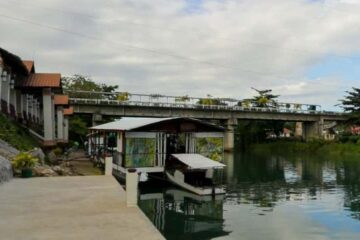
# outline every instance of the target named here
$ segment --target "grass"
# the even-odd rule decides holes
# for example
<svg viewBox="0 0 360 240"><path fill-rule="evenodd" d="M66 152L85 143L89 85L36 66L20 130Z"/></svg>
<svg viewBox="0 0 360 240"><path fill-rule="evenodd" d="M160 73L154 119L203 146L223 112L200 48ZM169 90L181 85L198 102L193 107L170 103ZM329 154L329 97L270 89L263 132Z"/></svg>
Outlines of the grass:
<svg viewBox="0 0 360 240"><path fill-rule="evenodd" d="M21 151L27 151L32 149L35 147L39 147L38 141L33 137L32 137L27 128L24 127L15 121L10 119L9 119L2 114L0 114L0 138L11 145L15 148Z"/></svg>

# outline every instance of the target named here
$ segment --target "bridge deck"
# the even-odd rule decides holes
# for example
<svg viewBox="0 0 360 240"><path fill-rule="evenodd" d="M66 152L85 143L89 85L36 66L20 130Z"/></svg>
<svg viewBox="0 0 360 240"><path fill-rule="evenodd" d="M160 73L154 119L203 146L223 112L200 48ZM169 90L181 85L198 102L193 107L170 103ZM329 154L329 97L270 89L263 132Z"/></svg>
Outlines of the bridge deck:
<svg viewBox="0 0 360 240"><path fill-rule="evenodd" d="M79 113L108 115L126 117L190 117L204 119L228 119L232 118L243 119L272 120L295 121L319 121L320 117L327 121L342 121L347 119L345 114L341 113L311 110L299 108L288 108L283 106L275 107L245 107L234 105L205 105L181 103L151 102L139 102L96 99L89 99L71 98L70 102L74 109L75 113Z"/></svg>

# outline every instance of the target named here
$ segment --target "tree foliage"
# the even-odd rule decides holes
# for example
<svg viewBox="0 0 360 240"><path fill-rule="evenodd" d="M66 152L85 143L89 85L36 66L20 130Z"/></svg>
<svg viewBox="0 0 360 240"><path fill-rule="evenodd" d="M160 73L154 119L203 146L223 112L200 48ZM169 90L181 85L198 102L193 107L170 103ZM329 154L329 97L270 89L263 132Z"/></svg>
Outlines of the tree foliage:
<svg viewBox="0 0 360 240"><path fill-rule="evenodd" d="M88 131L88 128L90 125L85 117L86 116L81 116L75 115L70 118L69 125L69 135L70 139L74 141L78 141L83 142L86 135Z"/></svg>
<svg viewBox="0 0 360 240"><path fill-rule="evenodd" d="M280 95L275 95L271 93L273 91L270 89L260 90L253 88L251 89L255 90L258 94L258 95L253 97L252 102L256 103L256 107L268 107L276 105L276 100L279 96Z"/></svg>
<svg viewBox="0 0 360 240"><path fill-rule="evenodd" d="M341 102L341 106L344 110L344 111L349 113L351 114L350 121L351 122L356 124L360 124L360 88L356 88L354 87L353 86L352 91L346 91L347 94Z"/></svg>
<svg viewBox="0 0 360 240"><path fill-rule="evenodd" d="M282 132L285 122L273 120L263 121L259 120L253 121L255 120L240 120L238 124L236 132L236 136L237 142L241 148L245 148L252 144L261 143L267 141L267 133L272 132L277 135Z"/></svg>
<svg viewBox="0 0 360 240"><path fill-rule="evenodd" d="M118 85L114 85L100 84L94 82L90 77L76 74L69 77L62 77L62 84L64 91L66 91L70 97L75 98L90 98L92 99L97 98L104 99L108 99L112 100L117 98L115 92L118 88ZM95 92L93 93L85 93L80 91ZM110 93L108 94L102 94L104 93ZM109 94L113 92L115 94Z"/></svg>
<svg viewBox="0 0 360 240"><path fill-rule="evenodd" d="M228 105L224 102L220 100L222 99L217 98L214 98L209 94L208 93L207 98L202 98L197 101L197 104L204 105Z"/></svg>
<svg viewBox="0 0 360 240"><path fill-rule="evenodd" d="M117 85L113 85L101 84L94 82L90 77L76 74L72 76L62 78L62 85L64 90L70 97L75 98L105 99L114 100L118 99L118 95L115 90L119 89ZM92 123L91 116L83 115L75 115L70 117L69 124L69 136L70 140L83 142L86 135L88 131L88 127L90 127Z"/></svg>

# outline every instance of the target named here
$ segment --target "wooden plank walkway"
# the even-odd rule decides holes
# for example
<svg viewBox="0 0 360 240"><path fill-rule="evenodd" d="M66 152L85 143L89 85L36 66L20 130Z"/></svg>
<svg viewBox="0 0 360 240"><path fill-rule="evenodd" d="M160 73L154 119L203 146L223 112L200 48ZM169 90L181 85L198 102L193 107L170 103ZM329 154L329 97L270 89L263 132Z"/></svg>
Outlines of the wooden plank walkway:
<svg viewBox="0 0 360 240"><path fill-rule="evenodd" d="M0 185L0 238L9 240L18 239L54 240L72 239L83 240L102 239L106 240L117 239L138 239L159 240L164 238L141 211L138 207L127 208L125 200L125 192L113 177L107 176L80 176L78 177L57 177L22 179L15 179L5 184Z"/></svg>

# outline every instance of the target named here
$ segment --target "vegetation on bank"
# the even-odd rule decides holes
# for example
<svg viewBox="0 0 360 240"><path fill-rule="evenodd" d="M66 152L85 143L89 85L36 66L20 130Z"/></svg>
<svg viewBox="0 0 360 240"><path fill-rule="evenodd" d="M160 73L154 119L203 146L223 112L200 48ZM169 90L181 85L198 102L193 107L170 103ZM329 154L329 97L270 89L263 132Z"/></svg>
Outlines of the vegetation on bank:
<svg viewBox="0 0 360 240"><path fill-rule="evenodd" d="M115 92L118 90L118 85L114 85L102 84L94 82L90 77L81 75L75 75L71 76L62 78L62 84L64 91L68 95L73 98L81 98L100 99L117 100L124 101L129 98L129 94L125 93L119 94ZM88 128L92 126L92 115L74 115L70 116L69 123L69 138L70 142L76 141L82 143L86 140L86 135L88 132ZM113 121L113 118L104 116L102 122L108 122Z"/></svg>
<svg viewBox="0 0 360 240"><path fill-rule="evenodd" d="M341 156L353 155L360 156L360 137L354 137L350 140L345 142L337 141L331 142L323 140L314 139L314 140L308 142L304 142L297 140L290 141L288 140L278 140L270 142L255 144L249 146L248 150L260 153L269 154L279 154L277 155L294 153L299 154L314 154L326 156L336 155Z"/></svg>
<svg viewBox="0 0 360 240"><path fill-rule="evenodd" d="M28 129L24 127L15 121L12 120L6 117L2 114L0 114L0 138L11 145L15 148L21 151L27 151L39 146L38 142L35 138L31 136Z"/></svg>

